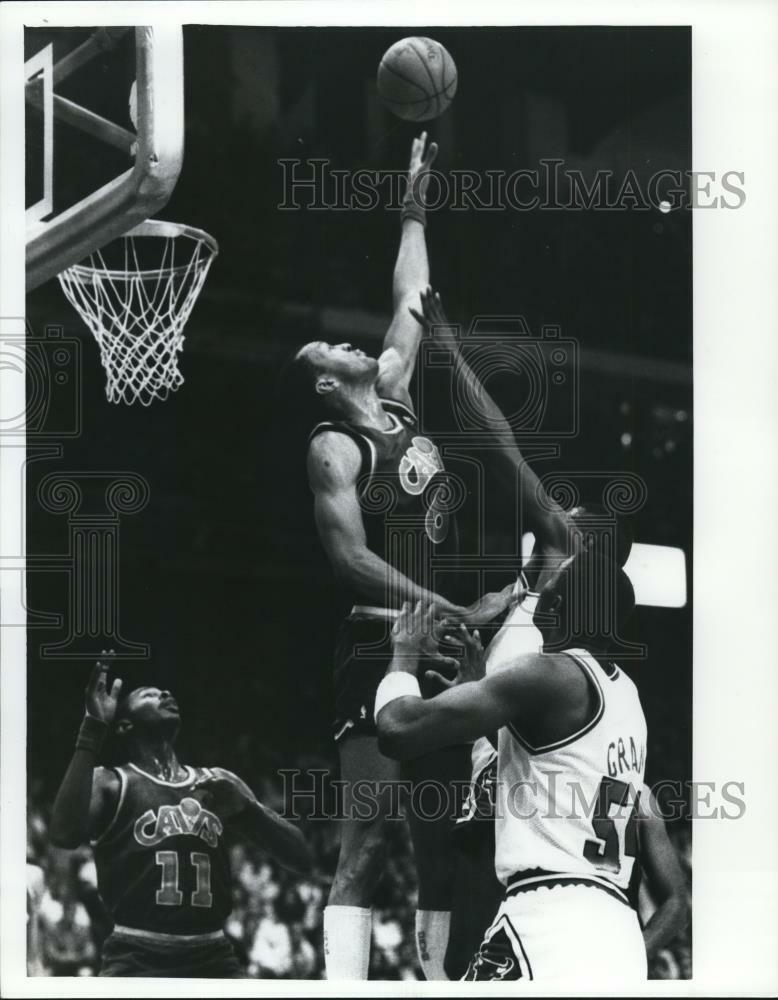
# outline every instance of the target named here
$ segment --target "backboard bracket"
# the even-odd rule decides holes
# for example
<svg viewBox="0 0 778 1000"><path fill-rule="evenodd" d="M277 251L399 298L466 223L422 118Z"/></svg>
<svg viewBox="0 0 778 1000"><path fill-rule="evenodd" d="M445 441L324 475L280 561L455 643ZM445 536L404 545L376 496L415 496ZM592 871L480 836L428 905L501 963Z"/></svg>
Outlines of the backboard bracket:
<svg viewBox="0 0 778 1000"><path fill-rule="evenodd" d="M60 98L44 85L42 101L51 100L49 124L54 114L85 131L130 154L137 143L133 167L60 214L45 221L46 212L36 205L35 217L28 215L27 244L27 290L34 289L103 245L151 217L169 201L182 167L184 140L183 67L183 40L180 26L158 25L136 27L137 136L74 103ZM67 76L94 55L115 43L120 29L100 29L90 39L52 67L27 64L28 80L31 68L45 76L48 67L53 84Z"/></svg>

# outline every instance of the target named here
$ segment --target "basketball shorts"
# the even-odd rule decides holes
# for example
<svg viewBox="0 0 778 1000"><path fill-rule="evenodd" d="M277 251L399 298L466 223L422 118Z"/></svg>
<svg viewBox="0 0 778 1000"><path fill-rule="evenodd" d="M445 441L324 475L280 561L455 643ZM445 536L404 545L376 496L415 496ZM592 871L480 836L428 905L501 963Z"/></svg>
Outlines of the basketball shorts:
<svg viewBox="0 0 778 1000"><path fill-rule="evenodd" d="M220 978L243 978L245 974L238 960L232 945L223 933L177 938L173 935L147 934L130 929L116 928L103 944L100 977Z"/></svg>
<svg viewBox="0 0 778 1000"><path fill-rule="evenodd" d="M472 777L470 785L461 810L454 823L454 833L458 847L471 855L477 853L482 844L491 844L491 868L494 869L494 845L495 829L494 825L497 770L497 753L485 739L484 740L491 752L483 755Z"/></svg>
<svg viewBox="0 0 778 1000"><path fill-rule="evenodd" d="M464 976L462 981L503 981L566 984L573 990L610 984L622 991L626 984L647 980L646 954L637 915L627 904L596 885L577 883L541 887L507 894Z"/></svg>
<svg viewBox="0 0 778 1000"><path fill-rule="evenodd" d="M373 716L376 691L392 658L391 639L392 619L373 617L353 612L342 621L338 634L334 658L334 698L335 702L334 737L337 742L351 735L376 735L376 729Z"/></svg>
<svg viewBox="0 0 778 1000"><path fill-rule="evenodd" d="M334 690L335 704L334 737L337 742L351 735L376 735L374 708L376 691L392 658L391 631L394 624L394 618L376 616L353 610L343 621L338 632L334 660ZM438 693L440 689L425 677L423 662L418 674L422 695L426 698ZM435 669L445 673L438 664L434 664Z"/></svg>

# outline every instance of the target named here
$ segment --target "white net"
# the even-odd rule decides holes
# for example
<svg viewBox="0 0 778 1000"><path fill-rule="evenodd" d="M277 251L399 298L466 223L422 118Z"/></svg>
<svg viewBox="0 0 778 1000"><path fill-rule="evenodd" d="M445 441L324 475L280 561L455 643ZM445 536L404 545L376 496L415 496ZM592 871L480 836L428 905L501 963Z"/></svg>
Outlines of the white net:
<svg viewBox="0 0 778 1000"><path fill-rule="evenodd" d="M106 397L111 402L140 403L146 407L155 399L164 399L185 381L178 367L178 356L184 345L183 330L218 249L214 239L202 231L172 223L149 220L107 246L92 253L88 259L59 273L59 280L65 294L90 328L100 347L101 359L106 372Z"/></svg>

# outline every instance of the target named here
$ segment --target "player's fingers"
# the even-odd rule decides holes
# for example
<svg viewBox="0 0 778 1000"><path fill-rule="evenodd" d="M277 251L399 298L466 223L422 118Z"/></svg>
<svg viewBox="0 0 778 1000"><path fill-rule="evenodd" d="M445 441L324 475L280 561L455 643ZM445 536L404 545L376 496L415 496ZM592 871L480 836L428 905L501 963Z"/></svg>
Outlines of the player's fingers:
<svg viewBox="0 0 778 1000"><path fill-rule="evenodd" d="M438 152L438 146L436 142L431 142L428 148L422 166L428 168L433 164Z"/></svg>
<svg viewBox="0 0 778 1000"><path fill-rule="evenodd" d="M117 699L121 691L123 684L122 678L116 678L113 682L111 689L111 696L113 699Z"/></svg>
<svg viewBox="0 0 778 1000"><path fill-rule="evenodd" d="M91 690L96 688L103 667L101 662L97 661L90 674L88 685L88 689Z"/></svg>
<svg viewBox="0 0 778 1000"><path fill-rule="evenodd" d="M439 652L433 652L427 655L427 659L458 671L460 668L460 661L454 657L443 654Z"/></svg>
<svg viewBox="0 0 778 1000"><path fill-rule="evenodd" d="M426 326L426 322L425 317L412 307L408 307L411 314L421 326Z"/></svg>
<svg viewBox="0 0 778 1000"><path fill-rule="evenodd" d="M409 607L408 602L404 602L396 619L392 631L392 635L398 635L405 629L407 621L408 609Z"/></svg>
<svg viewBox="0 0 778 1000"><path fill-rule="evenodd" d="M445 689L453 687L455 682L446 678L438 672L433 670L428 670L424 673L426 677L435 682Z"/></svg>

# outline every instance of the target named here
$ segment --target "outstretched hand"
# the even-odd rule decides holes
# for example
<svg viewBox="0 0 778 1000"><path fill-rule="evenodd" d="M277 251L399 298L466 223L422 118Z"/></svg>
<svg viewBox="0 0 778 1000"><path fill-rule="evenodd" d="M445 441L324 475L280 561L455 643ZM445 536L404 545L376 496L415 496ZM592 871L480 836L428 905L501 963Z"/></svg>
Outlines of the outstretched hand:
<svg viewBox="0 0 778 1000"><path fill-rule="evenodd" d="M115 656L114 649L107 652L103 650L101 659L96 664L91 674L85 693L85 706L86 714L107 724L111 723L115 716L117 705L123 682L118 677L114 680L109 691L107 685L107 675Z"/></svg>
<svg viewBox="0 0 778 1000"><path fill-rule="evenodd" d="M440 294L434 291L430 285L420 293L422 313L410 306L409 310L413 316L425 329L428 333L437 334L443 333L450 335L454 332L455 328L453 324L449 323L444 310Z"/></svg>
<svg viewBox="0 0 778 1000"><path fill-rule="evenodd" d="M437 616L437 609L434 602L427 604L419 600L412 611L409 602L404 603L392 630L392 645L395 659L411 661L405 666L417 666L419 658L433 661L449 667L456 666L456 661L453 657L444 655L439 649L439 644L443 636L443 623Z"/></svg>
<svg viewBox="0 0 778 1000"><path fill-rule="evenodd" d="M517 603L523 596L520 583L518 593L514 582L505 586L502 590L488 593L484 595L464 610L464 614L459 616L449 616L449 620L453 620L473 626L487 624L504 611Z"/></svg>
<svg viewBox="0 0 778 1000"><path fill-rule="evenodd" d="M414 199L423 206L429 181L429 172L438 152L438 144L432 141L427 147L427 132L423 131L421 136L413 140L411 150L408 178L408 187L413 191Z"/></svg>

